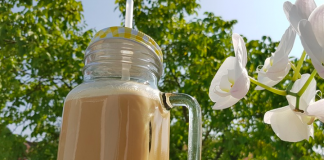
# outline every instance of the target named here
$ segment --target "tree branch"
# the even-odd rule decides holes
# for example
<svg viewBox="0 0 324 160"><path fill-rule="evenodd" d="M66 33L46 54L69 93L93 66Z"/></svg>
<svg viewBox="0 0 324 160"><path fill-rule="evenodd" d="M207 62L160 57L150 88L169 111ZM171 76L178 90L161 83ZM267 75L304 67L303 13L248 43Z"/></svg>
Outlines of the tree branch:
<svg viewBox="0 0 324 160"><path fill-rule="evenodd" d="M4 39L4 41L10 43L15 44L16 42L17 41L6 39Z"/></svg>

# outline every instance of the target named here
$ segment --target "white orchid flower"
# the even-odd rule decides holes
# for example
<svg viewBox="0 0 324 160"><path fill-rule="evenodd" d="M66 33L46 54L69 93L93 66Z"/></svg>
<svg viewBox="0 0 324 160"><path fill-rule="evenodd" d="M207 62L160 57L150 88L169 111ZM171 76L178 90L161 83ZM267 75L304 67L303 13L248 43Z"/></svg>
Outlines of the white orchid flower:
<svg viewBox="0 0 324 160"><path fill-rule="evenodd" d="M258 72L258 81L270 87L274 86L282 80L288 73L290 69L289 58L288 56L293 46L296 36L296 32L299 33L298 26L299 21L303 19L307 19L316 7L314 0L297 0L294 5L288 1L284 3L284 11L288 20L291 25L286 31L281 40L277 50L272 56L266 59L264 65ZM263 88L259 86L254 89L258 90L262 90Z"/></svg>
<svg viewBox="0 0 324 160"><path fill-rule="evenodd" d="M289 58L288 56L293 46L296 34L295 33L292 27L289 27L285 32L282 38L276 51L272 55L272 56L266 59L264 64L262 68L256 72L258 72L258 81L270 87L274 86L275 85L281 81L288 73L291 67L289 62ZM263 88L259 86L258 86L254 89L258 90L262 90Z"/></svg>
<svg viewBox="0 0 324 160"><path fill-rule="evenodd" d="M311 14L315 9L316 7L316 3L313 1L315 0L297 0L294 5L291 2L287 1L284 3L284 11L288 20L298 34L298 24L300 20L304 19L308 19Z"/></svg>
<svg viewBox="0 0 324 160"><path fill-rule="evenodd" d="M304 113L294 111L296 103L296 97L290 95L286 95L289 105L284 107L279 108L266 112L264 116L264 122L271 125L272 129L281 140L286 141L293 142L297 142L305 139L307 140L314 135L313 123L316 118L321 119L319 120L324 121L324 100L322 100L315 102L316 88L316 81L313 79L304 93L300 98L299 109L304 111ZM310 75L308 74L303 74L300 79L295 82L291 90L291 92L297 93L303 86L306 82Z"/></svg>
<svg viewBox="0 0 324 160"><path fill-rule="evenodd" d="M308 20L301 20L299 23L300 38L303 46L307 54L308 54L312 61L312 63L321 78L324 78L324 25L324 5L321 5L321 6L315 9L310 16Z"/></svg>
<svg viewBox="0 0 324 160"><path fill-rule="evenodd" d="M250 82L247 72L245 68L247 61L247 53L245 45L243 38L239 35L234 33L232 36L232 39L234 47L235 57L228 57L223 63L217 72L212 81L209 90L209 96L213 102L217 102L213 107L213 109L224 109L229 107L237 103L240 99L244 97L249 90Z"/></svg>

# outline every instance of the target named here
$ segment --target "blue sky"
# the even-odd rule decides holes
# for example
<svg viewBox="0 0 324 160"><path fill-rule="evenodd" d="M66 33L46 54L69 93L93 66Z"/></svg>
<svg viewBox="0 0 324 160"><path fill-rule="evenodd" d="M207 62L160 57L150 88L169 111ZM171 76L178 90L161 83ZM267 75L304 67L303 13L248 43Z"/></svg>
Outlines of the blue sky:
<svg viewBox="0 0 324 160"><path fill-rule="evenodd" d="M207 11L212 12L216 15L221 17L225 20L231 20L235 19L239 21L234 27L234 32L243 35L249 39L261 39L262 35L270 36L273 41L279 41L282 35L288 27L289 23L283 11L283 4L286 0L200 0L201 8L199 12L198 18L203 18L203 13ZM112 26L120 26L121 22L121 18L119 18L120 13L118 10L114 11L115 5L115 0L82 0L84 10L85 20L88 25L88 28L95 28L97 31L104 28ZM303 49L297 35L294 47L290 55L299 57L303 50ZM324 0L315 0L317 6L323 5ZM295 0L288 0L294 3L295 3ZM149 35L151 33L145 33Z"/></svg>

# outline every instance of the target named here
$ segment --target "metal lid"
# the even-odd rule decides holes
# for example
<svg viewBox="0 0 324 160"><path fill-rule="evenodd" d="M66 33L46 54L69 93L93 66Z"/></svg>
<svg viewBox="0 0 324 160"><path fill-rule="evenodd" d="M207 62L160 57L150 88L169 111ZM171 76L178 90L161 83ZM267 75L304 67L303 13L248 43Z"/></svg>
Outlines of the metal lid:
<svg viewBox="0 0 324 160"><path fill-rule="evenodd" d="M163 61L163 55L161 50L157 43L150 37L142 32L129 28L116 26L117 27L109 27L101 30L95 34L90 43L89 46L98 41L103 39L114 38L123 38L132 40L140 43L146 46L154 52L159 58L162 63Z"/></svg>

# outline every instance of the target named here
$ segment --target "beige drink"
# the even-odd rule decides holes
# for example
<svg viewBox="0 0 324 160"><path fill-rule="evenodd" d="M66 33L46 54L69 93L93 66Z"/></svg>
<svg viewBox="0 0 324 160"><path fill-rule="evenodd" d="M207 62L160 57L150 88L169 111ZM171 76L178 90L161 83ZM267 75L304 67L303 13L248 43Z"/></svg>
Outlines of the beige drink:
<svg viewBox="0 0 324 160"><path fill-rule="evenodd" d="M89 97L69 99L65 102L64 110L63 123L60 138L58 160L169 160L169 131L170 115L162 107L159 100L140 95L124 94L106 95L94 97Z"/></svg>

